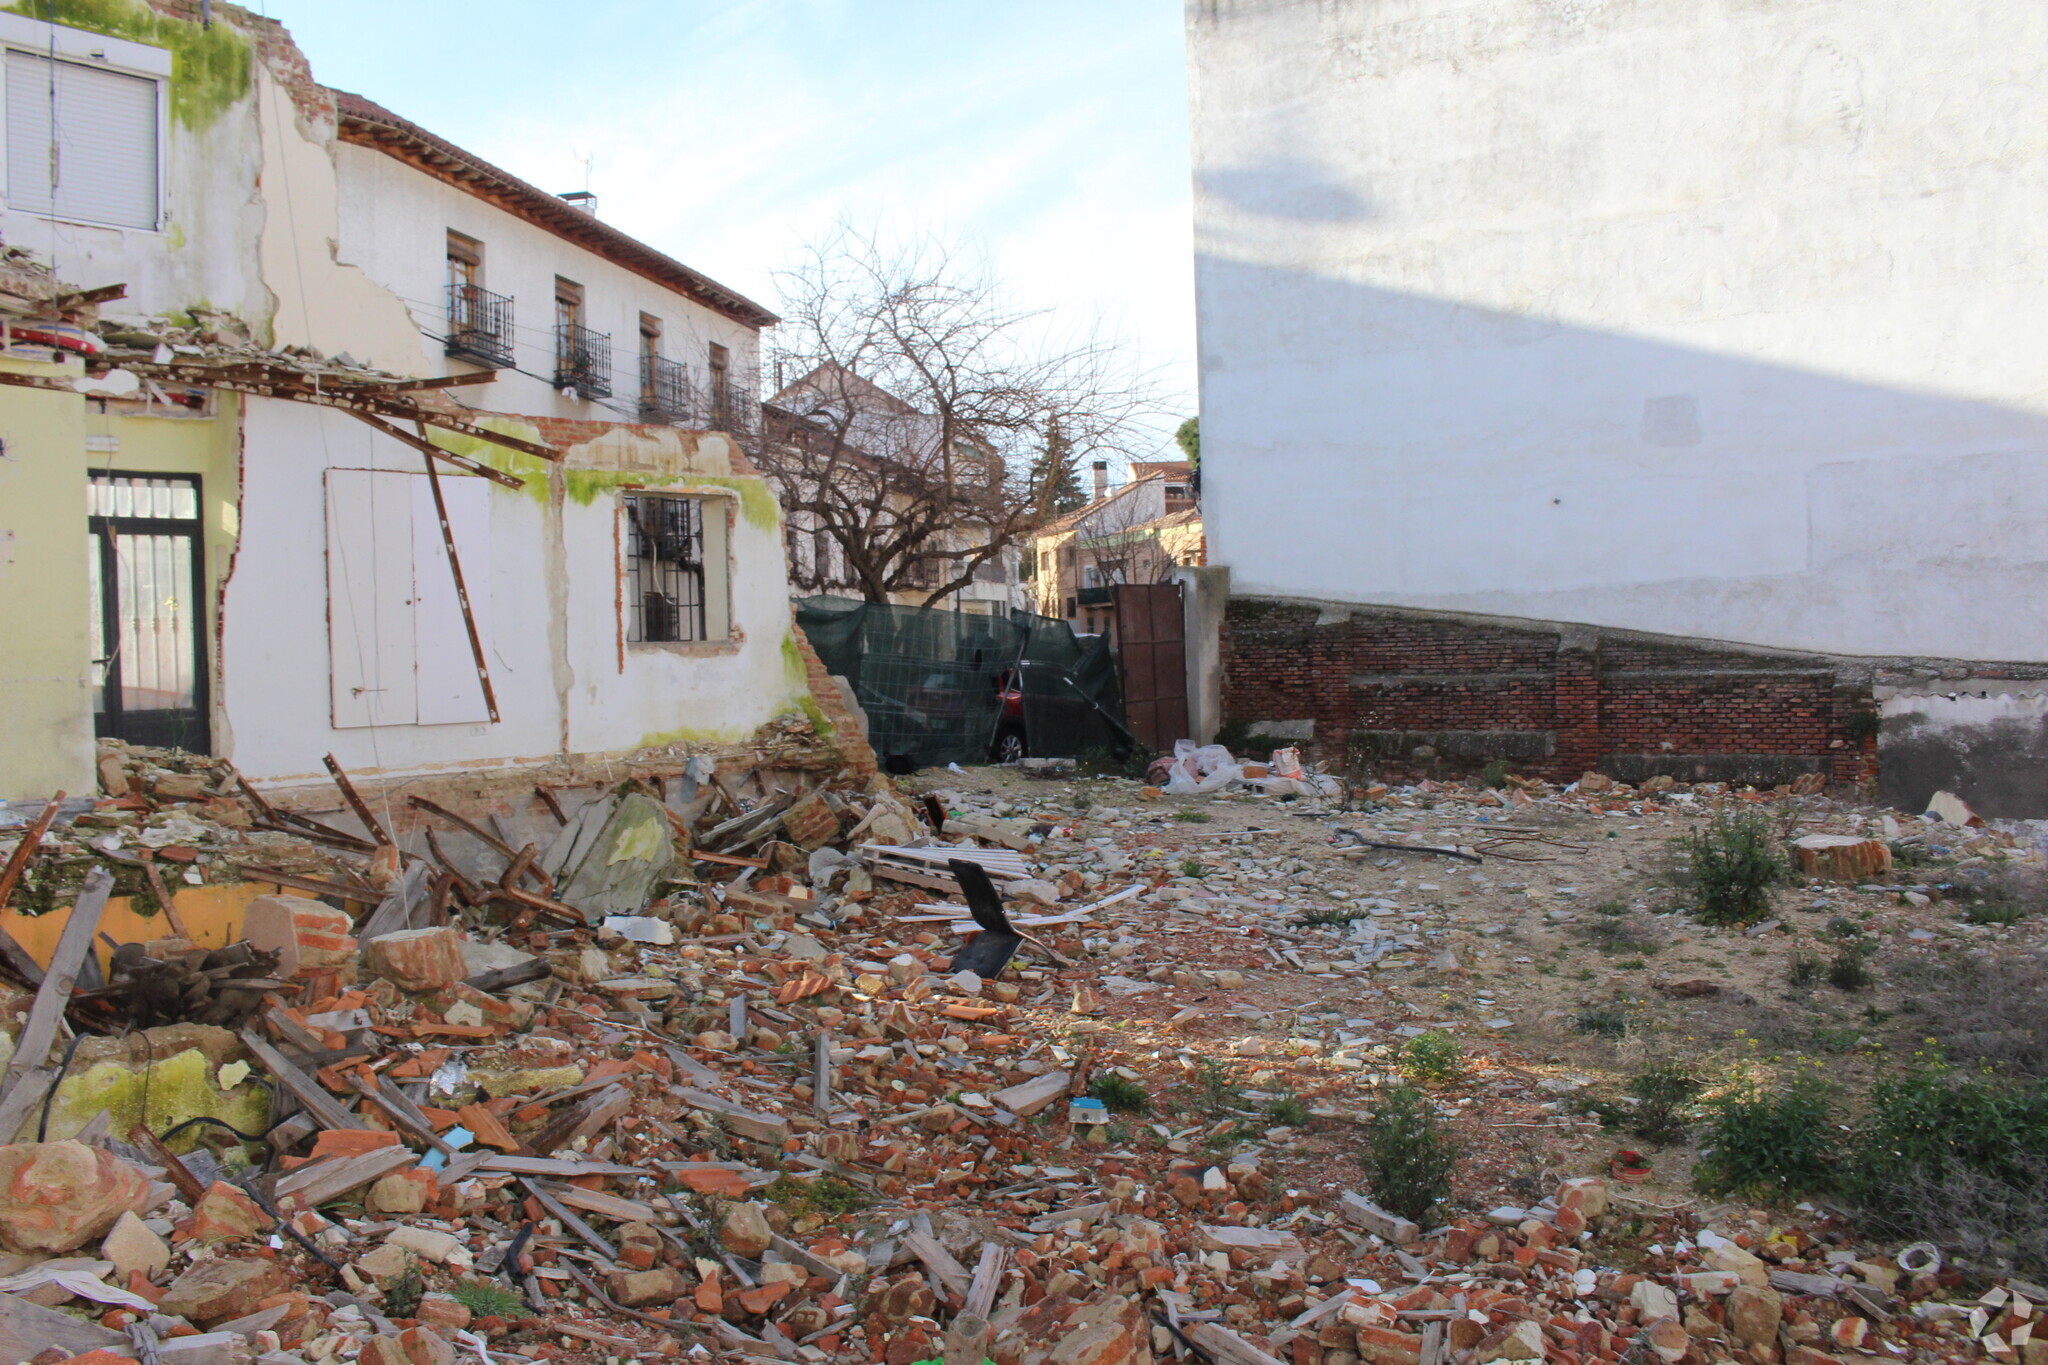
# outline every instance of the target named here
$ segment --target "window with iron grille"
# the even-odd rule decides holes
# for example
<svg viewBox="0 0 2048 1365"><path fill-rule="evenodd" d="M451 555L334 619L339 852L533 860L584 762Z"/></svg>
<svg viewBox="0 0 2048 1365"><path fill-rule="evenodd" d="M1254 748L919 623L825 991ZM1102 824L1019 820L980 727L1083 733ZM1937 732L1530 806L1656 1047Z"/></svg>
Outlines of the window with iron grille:
<svg viewBox="0 0 2048 1365"><path fill-rule="evenodd" d="M623 497L626 531L625 584L627 640L631 643L693 642L707 640L704 503L700 499L632 493Z"/></svg>

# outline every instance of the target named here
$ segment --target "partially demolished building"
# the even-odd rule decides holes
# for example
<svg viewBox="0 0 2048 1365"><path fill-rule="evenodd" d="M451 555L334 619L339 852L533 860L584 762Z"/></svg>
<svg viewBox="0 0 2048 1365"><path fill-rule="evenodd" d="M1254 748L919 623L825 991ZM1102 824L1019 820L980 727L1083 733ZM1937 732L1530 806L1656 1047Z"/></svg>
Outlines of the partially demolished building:
<svg viewBox="0 0 2048 1365"><path fill-rule="evenodd" d="M77 26L0 12L9 115L3 232L19 279L0 365L0 632L10 642L0 672L0 785L9 796L92 789L95 734L231 756L245 777L278 785L320 776L327 753L364 776L471 771L687 742L737 742L774 717L810 707L802 646L791 629L777 500L744 456L764 309L715 281L367 100L320 86L282 27L231 5L137 1Z"/></svg>

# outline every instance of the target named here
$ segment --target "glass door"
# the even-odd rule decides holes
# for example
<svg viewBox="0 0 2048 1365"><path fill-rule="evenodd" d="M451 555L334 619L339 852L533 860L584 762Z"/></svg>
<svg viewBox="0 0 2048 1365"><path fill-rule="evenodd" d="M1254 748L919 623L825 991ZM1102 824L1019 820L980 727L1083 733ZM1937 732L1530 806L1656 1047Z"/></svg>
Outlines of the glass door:
<svg viewBox="0 0 2048 1365"><path fill-rule="evenodd" d="M89 494L90 568L95 641L96 733L142 745L180 747L196 752L210 752L203 600L204 581L198 478L187 476L159 476L104 472L91 475Z"/></svg>

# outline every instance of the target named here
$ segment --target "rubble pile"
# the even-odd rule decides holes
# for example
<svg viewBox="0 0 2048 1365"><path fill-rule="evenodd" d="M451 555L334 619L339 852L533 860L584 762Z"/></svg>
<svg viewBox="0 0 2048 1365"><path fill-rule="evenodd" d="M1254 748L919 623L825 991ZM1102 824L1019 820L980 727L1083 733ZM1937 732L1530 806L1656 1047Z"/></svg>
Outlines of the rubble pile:
<svg viewBox="0 0 2048 1365"><path fill-rule="evenodd" d="M1485 1365L1497 1361L1776 1365L1977 1358L2048 1365L2047 1291L1916 1247L1878 1249L1829 1212L1709 1205L1616 1164L1541 1028L1571 1014L1533 959L1586 915L1595 871L1715 802L1763 795L1679 784L1417 783L1334 795L1288 755L1188 796L1060 772L962 774L908 796L883 778L714 767L460 803L357 791L338 767L333 810L285 811L208 759L108 746L100 800L8 814L24 831L16 873L47 910L77 900L49 961L21 973L16 1046L0 1094L0 1360L414 1365L703 1356L765 1360L1105 1365L1169 1355L1223 1365ZM1891 848L1936 848L1967 863L2040 859L2009 831L1866 812L1808 793L1798 808L1819 881L1800 893L1839 909L1861 904L1904 951L1980 928L1937 921L1942 887L1897 881ZM1466 1147L1449 1222L1423 1227L1380 1208L1358 1174L1357 1138L1414 1037L1460 1039L1463 1066L1428 1089ZM215 1106L170 1124L147 1094L93 1111L56 1098L73 1067L122 1068L170 1088L168 1059L194 1057L213 1099L254 1095L261 1118ZM115 949L97 981L92 928L115 889L163 910L165 934ZM202 947L170 886L246 884L233 940ZM1694 971L1704 990L1660 992L1673 1010L1737 992ZM1695 946L1755 938L1674 923ZM1642 967L1646 985L1681 985L1677 970Z"/></svg>

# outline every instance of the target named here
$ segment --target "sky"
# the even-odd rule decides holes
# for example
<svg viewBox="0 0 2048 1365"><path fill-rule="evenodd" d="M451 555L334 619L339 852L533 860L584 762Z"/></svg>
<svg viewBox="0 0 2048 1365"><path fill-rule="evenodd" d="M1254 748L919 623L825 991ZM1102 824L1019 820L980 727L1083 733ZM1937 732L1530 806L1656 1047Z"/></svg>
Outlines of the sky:
<svg viewBox="0 0 2048 1365"><path fill-rule="evenodd" d="M1158 445L1170 455L1172 426L1195 409L1190 180L1181 0L584 0L568 5L530 0L244 0L290 28L321 82L364 95L547 190L592 189L603 219L773 308L776 272L840 218L889 234L932 232L984 254L1021 304L1051 311L1062 333L1098 327L1127 341L1165 394Z"/></svg>

